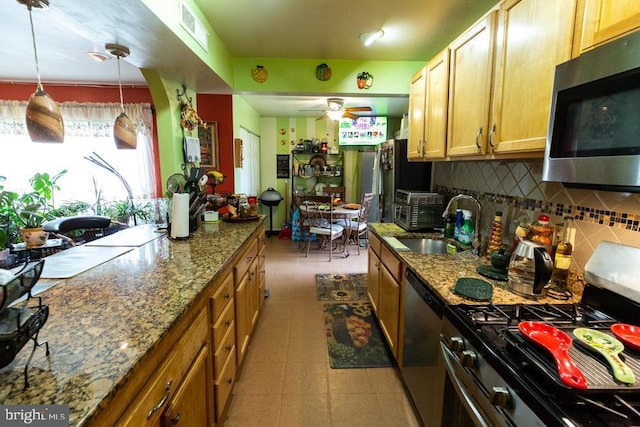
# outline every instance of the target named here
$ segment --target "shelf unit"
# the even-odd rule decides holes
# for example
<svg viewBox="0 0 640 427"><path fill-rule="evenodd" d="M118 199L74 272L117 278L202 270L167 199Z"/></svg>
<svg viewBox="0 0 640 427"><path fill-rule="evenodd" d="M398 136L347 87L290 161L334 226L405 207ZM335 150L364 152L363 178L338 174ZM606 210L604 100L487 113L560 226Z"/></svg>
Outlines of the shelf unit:
<svg viewBox="0 0 640 427"><path fill-rule="evenodd" d="M305 194L315 194L320 183L326 186L344 186L344 158L343 153L334 154L322 153L292 153L292 183L291 187L292 195L292 201L296 203L299 196Z"/></svg>

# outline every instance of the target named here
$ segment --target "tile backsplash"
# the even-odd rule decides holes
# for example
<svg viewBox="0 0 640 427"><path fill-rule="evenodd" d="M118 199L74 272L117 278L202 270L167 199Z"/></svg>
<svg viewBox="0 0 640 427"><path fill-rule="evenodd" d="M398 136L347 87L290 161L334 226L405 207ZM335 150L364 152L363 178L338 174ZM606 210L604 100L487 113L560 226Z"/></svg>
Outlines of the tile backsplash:
<svg viewBox="0 0 640 427"><path fill-rule="evenodd" d="M541 213L549 214L552 223L561 224L565 215L575 216L576 233L573 257L574 268L583 269L585 264L600 241L610 241L640 248L640 193L626 193L568 188L559 183L541 182L542 159L522 160L469 161L451 162L434 162L433 189L448 196L467 193L480 201L482 208L480 232L485 238L488 234L496 211L503 211L504 241L513 241L515 227L525 216L531 221L535 221Z"/></svg>

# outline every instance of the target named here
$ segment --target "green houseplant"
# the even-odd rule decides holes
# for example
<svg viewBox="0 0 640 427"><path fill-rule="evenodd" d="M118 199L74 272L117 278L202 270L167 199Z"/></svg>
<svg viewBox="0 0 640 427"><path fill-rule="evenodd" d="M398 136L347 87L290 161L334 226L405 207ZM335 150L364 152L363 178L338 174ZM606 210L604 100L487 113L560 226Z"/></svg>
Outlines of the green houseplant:
<svg viewBox="0 0 640 427"><path fill-rule="evenodd" d="M20 239L30 246L43 245L49 235L42 230L42 224L47 221L56 218L54 206L54 191L60 188L57 183L67 171L66 169L53 176L46 173L36 173L29 181L32 190L21 194L3 189L0 193L0 220L11 235L11 229L17 229Z"/></svg>

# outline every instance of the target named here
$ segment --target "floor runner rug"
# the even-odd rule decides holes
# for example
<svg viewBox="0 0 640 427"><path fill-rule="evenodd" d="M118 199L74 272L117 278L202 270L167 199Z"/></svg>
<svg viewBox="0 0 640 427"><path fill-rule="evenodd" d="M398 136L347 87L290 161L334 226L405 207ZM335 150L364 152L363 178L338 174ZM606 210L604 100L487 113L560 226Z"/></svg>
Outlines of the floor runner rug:
<svg viewBox="0 0 640 427"><path fill-rule="evenodd" d="M341 274L316 274L316 279L317 299L321 301L345 301L368 300L367 291L367 273L357 273Z"/></svg>
<svg viewBox="0 0 640 427"><path fill-rule="evenodd" d="M331 368L360 368L387 367L394 366L393 358L383 336L370 303L349 302L351 303L344 303L324 304L324 311L327 342Z"/></svg>

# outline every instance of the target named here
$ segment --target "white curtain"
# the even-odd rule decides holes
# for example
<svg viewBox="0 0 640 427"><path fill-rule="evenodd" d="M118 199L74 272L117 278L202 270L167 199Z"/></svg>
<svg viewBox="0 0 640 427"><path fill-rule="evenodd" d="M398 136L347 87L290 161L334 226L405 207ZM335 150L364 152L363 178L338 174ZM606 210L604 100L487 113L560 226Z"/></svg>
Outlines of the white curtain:
<svg viewBox="0 0 640 427"><path fill-rule="evenodd" d="M239 179L236 185L236 192L251 195L260 196L259 187L260 184L259 180L260 172L259 149L260 137L243 128L240 128L240 138L243 140L242 145L243 163L242 167L239 171Z"/></svg>
<svg viewBox="0 0 640 427"><path fill-rule="evenodd" d="M29 189L28 179L38 172L53 175L64 169L69 170L59 182L61 189L56 195L56 206L62 202L79 200L94 204L99 196L103 200L117 200L126 199L128 195L124 186L114 175L87 160L95 152L114 167L129 183L136 199L146 199L160 197L156 193L155 163L152 143L153 127L153 118L150 104L125 104L125 112L137 128L137 148L133 150L116 150L113 138L113 123L122 110L119 103L59 103L65 126L65 139L63 143L34 143L30 141L26 128L25 119L26 101L0 101L0 176L7 177L3 187L15 191L24 191Z"/></svg>

